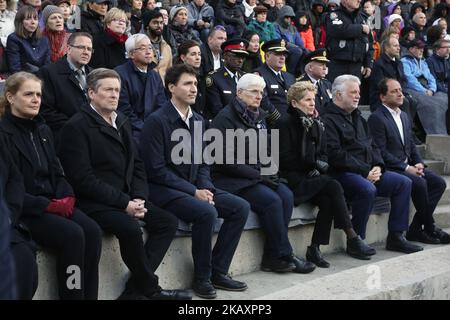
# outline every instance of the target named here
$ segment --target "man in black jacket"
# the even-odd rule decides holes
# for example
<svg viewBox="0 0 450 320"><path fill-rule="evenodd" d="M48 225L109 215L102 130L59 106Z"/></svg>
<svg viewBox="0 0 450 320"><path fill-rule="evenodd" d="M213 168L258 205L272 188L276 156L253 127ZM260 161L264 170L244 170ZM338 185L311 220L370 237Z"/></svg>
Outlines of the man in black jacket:
<svg viewBox="0 0 450 320"><path fill-rule="evenodd" d="M326 126L327 146L329 163L332 168L333 175L341 184L347 197L352 205L352 221L354 229L364 240L366 236L366 227L376 196L390 197L391 203L388 227L389 232L386 245L388 250L412 253L423 249L407 241L402 233L408 229L409 205L411 190L411 180L397 173L385 170L384 162L379 150L369 133L368 126L358 109L360 80L354 75L343 75L336 78L332 86L333 102L327 107L327 112L323 117ZM376 254L374 249L371 254Z"/></svg>
<svg viewBox="0 0 450 320"><path fill-rule="evenodd" d="M51 64L47 65L40 69L38 75L43 81L43 94L40 114L44 117L47 124L52 130L58 143L59 130L70 117L80 110L80 107L88 102L85 90L86 82L86 77L92 69L87 65L90 61L93 49L92 44L92 37L89 33L83 32L71 34L68 40L69 50L68 48L67 56Z"/></svg>
<svg viewBox="0 0 450 320"><path fill-rule="evenodd" d="M370 30L365 13L360 8L360 0L341 0L341 6L335 11L326 16L326 46L327 52L332 63L329 66L329 71L328 78L332 83L336 77L343 74L351 74L356 76L361 79L361 77L367 78L370 76L373 63L373 54L372 39Z"/></svg>
<svg viewBox="0 0 450 320"><path fill-rule="evenodd" d="M141 161L138 156L132 136L130 121L122 114L116 113L120 89L120 77L115 71L101 68L91 72L87 79L87 85L90 104L83 106L82 110L69 120L61 131L60 158L76 193L79 207L84 209L103 229L114 234L119 240L122 258L132 274L122 298L170 300L192 298L186 292L173 290L162 290L158 285L158 278L154 273L161 262L175 234L177 223L177 219L172 215L148 202L148 189L146 175ZM139 220L143 220L149 236L144 247Z"/></svg>
<svg viewBox="0 0 450 320"><path fill-rule="evenodd" d="M89 33L93 37L104 30L103 19L108 10L108 6L110 5L110 0L88 0L87 6L87 10L81 12L81 31Z"/></svg>
<svg viewBox="0 0 450 320"><path fill-rule="evenodd" d="M201 51L201 62L202 60L201 69L201 76L206 76L210 72L218 69L223 66L222 50L221 46L227 39L226 29L222 26L215 26L210 32L207 39L207 43L203 43L200 47Z"/></svg>
<svg viewBox="0 0 450 320"><path fill-rule="evenodd" d="M402 88L396 79L384 79L380 84L379 90L382 104L377 109L368 119L368 124L376 144L380 148L383 159L387 168L407 177L412 180L412 200L416 209L416 213L406 236L407 240L433 244L450 243L450 235L435 226L433 216L434 211L446 188L445 180L430 170L426 169L423 161L415 146L410 122L405 113L400 110L403 100Z"/></svg>

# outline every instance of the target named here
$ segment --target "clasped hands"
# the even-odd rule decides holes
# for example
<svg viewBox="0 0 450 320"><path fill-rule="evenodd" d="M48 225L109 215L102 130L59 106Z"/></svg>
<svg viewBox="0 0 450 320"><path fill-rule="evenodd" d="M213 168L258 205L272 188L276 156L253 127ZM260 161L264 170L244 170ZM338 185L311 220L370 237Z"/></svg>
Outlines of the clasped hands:
<svg viewBox="0 0 450 320"><path fill-rule="evenodd" d="M367 177L367 181L368 180L373 183L375 183L380 180L381 176L382 176L381 167L377 166L374 166L369 173Z"/></svg>
<svg viewBox="0 0 450 320"><path fill-rule="evenodd" d="M197 198L199 200L207 202L212 205L216 205L215 204L213 200L214 195L212 192L207 189L197 189L195 192L195 198Z"/></svg>
<svg viewBox="0 0 450 320"><path fill-rule="evenodd" d="M145 207L145 200L135 198L135 199L130 200L126 209L127 214L135 218L141 219L144 218L145 214L148 211Z"/></svg>
<svg viewBox="0 0 450 320"><path fill-rule="evenodd" d="M412 166L408 166L408 169L407 167L406 172L422 177L425 175L424 172L424 165L421 163L417 163L416 165Z"/></svg>

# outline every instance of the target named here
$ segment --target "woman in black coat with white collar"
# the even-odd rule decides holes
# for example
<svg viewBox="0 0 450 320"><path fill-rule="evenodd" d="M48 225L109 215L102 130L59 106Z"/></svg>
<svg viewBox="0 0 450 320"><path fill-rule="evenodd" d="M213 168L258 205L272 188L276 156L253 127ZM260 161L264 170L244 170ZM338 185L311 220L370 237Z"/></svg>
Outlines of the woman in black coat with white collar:
<svg viewBox="0 0 450 320"><path fill-rule="evenodd" d="M288 102L290 106L286 117L282 118L275 126L280 132L280 168L281 176L288 180L288 184L294 194L294 202L295 206L307 201L319 206L319 211L316 221L311 243L307 250L306 258L320 267L328 268L330 264L323 259L319 246L329 244L330 233L333 220L335 228L344 230L347 236L347 252L351 255L361 258L368 257L365 253L368 249L366 244L359 238L353 229L341 185L335 180L326 174L328 169L324 125L316 115L315 108L315 98L316 90L313 84L309 82L297 82L288 90Z"/></svg>
<svg viewBox="0 0 450 320"><path fill-rule="evenodd" d="M98 266L101 250L101 230L95 222L81 211L75 208L75 200L72 188L65 178L63 170L55 152L51 130L38 115L41 101L41 80L32 74L24 72L19 72L6 79L4 94L0 102L1 119L0 124L0 143L8 150L10 155L23 177L25 189L21 221L28 227L34 240L40 245L51 249L56 253L59 296L62 299L97 299L98 289Z"/></svg>

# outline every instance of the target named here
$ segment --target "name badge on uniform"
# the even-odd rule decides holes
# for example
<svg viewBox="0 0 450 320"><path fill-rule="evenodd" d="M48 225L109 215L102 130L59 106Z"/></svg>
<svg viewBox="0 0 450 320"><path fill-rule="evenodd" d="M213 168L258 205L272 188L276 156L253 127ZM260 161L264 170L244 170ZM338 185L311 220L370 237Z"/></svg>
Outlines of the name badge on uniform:
<svg viewBox="0 0 450 320"><path fill-rule="evenodd" d="M273 89L277 89L280 87L278 85L274 84L272 84L271 87Z"/></svg>
<svg viewBox="0 0 450 320"><path fill-rule="evenodd" d="M232 94L232 92L227 90L224 90L223 93L226 94Z"/></svg>
<svg viewBox="0 0 450 320"><path fill-rule="evenodd" d="M340 48L344 48L346 44L346 40L342 40L340 41L339 42L339 46Z"/></svg>

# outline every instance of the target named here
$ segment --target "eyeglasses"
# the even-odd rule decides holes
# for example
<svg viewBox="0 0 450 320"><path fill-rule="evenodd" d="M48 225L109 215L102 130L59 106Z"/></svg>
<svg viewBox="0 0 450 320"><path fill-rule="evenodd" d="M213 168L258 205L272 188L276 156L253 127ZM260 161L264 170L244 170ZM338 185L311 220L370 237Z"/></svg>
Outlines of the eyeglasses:
<svg viewBox="0 0 450 320"><path fill-rule="evenodd" d="M147 46L142 46L138 48L135 48L134 51L144 51L149 50L149 51L153 50L153 46L151 45Z"/></svg>
<svg viewBox="0 0 450 320"><path fill-rule="evenodd" d="M95 50L91 47L89 47L81 45L69 45L72 47L83 51L87 51L93 53L94 51Z"/></svg>
<svg viewBox="0 0 450 320"><path fill-rule="evenodd" d="M127 20L125 19L112 19L112 21L113 21L125 24L127 23Z"/></svg>
<svg viewBox="0 0 450 320"><path fill-rule="evenodd" d="M243 91L246 91L250 93L251 95L256 97L257 96L261 96L261 98L264 94L264 91L256 89L248 90L250 89L243 89Z"/></svg>

